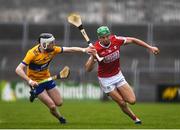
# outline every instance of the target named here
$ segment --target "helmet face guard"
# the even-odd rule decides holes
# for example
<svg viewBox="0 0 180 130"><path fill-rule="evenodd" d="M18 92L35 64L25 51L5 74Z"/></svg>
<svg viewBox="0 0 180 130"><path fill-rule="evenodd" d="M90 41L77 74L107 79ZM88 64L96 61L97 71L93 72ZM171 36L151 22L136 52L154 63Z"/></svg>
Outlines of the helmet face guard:
<svg viewBox="0 0 180 130"><path fill-rule="evenodd" d="M110 35L111 34L109 28L106 26L102 26L97 29L97 33L98 37L101 37L105 35Z"/></svg>
<svg viewBox="0 0 180 130"><path fill-rule="evenodd" d="M44 50L46 50L49 44L53 42L55 39L53 35L49 33L42 33L39 37L39 42L41 46Z"/></svg>

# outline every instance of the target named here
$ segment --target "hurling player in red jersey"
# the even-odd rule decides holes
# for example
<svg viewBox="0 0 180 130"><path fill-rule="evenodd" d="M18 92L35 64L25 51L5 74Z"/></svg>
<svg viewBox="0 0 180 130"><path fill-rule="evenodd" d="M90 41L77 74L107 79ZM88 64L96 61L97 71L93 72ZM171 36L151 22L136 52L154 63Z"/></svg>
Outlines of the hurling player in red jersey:
<svg viewBox="0 0 180 130"><path fill-rule="evenodd" d="M98 78L100 85L101 89L117 103L125 114L127 114L135 123L136 124L140 124L142 123L140 119L134 114L127 104L127 103L131 104L135 104L136 100L135 94L134 93L132 89L125 79L125 78L122 73L120 67L120 47L131 43L134 44L145 47L146 48L151 52L154 54L158 54L159 53L159 49L157 47L151 46L139 39L131 37L122 37L114 35L111 35L109 28L106 26L102 26L97 29L98 40L95 42L94 47L96 50L96 52L99 56L104 57L103 61L99 62L98 63ZM97 61L94 54L89 57L89 58L85 65L86 71L90 72L94 67L94 65Z"/></svg>

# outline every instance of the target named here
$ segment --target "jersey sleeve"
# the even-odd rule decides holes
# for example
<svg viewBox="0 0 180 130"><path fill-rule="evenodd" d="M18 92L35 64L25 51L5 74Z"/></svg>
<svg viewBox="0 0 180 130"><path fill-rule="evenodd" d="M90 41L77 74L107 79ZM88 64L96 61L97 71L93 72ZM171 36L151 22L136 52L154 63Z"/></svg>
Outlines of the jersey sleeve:
<svg viewBox="0 0 180 130"><path fill-rule="evenodd" d="M31 64L30 63L33 59L35 55L32 51L28 51L25 57L22 62L23 64L27 66L27 65Z"/></svg>
<svg viewBox="0 0 180 130"><path fill-rule="evenodd" d="M120 46L126 43L127 40L126 37L118 36L115 35L115 37L117 41L120 45Z"/></svg>
<svg viewBox="0 0 180 130"><path fill-rule="evenodd" d="M55 54L62 53L63 51L63 47L61 47L55 46L54 51Z"/></svg>

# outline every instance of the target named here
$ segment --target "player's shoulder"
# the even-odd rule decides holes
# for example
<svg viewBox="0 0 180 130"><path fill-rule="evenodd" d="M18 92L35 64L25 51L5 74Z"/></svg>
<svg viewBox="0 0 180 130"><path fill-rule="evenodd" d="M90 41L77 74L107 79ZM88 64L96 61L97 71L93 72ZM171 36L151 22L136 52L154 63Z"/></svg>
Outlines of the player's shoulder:
<svg viewBox="0 0 180 130"><path fill-rule="evenodd" d="M103 47L100 45L100 41L98 40L94 42L93 45L96 49L97 50L98 50Z"/></svg>
<svg viewBox="0 0 180 130"><path fill-rule="evenodd" d="M112 40L124 40L126 38L123 36L111 35L110 38Z"/></svg>
<svg viewBox="0 0 180 130"><path fill-rule="evenodd" d="M127 37L121 36L113 35L111 39L111 42L115 44L122 45L127 41L126 38Z"/></svg>
<svg viewBox="0 0 180 130"><path fill-rule="evenodd" d="M99 44L99 40L98 40L94 42L93 45L93 46L97 46Z"/></svg>
<svg viewBox="0 0 180 130"><path fill-rule="evenodd" d="M63 51L63 47L59 46L55 45L57 46L54 46L54 52L57 53L62 53Z"/></svg>
<svg viewBox="0 0 180 130"><path fill-rule="evenodd" d="M40 46L38 45L35 46L30 49L29 49L27 53L31 55L35 55L35 56L39 54L39 52L40 52L38 47Z"/></svg>
<svg viewBox="0 0 180 130"><path fill-rule="evenodd" d="M54 47L55 51L57 49L62 49L64 47L56 45Z"/></svg>
<svg viewBox="0 0 180 130"><path fill-rule="evenodd" d="M58 49L63 47L60 46L56 46L58 45L54 46L54 49Z"/></svg>

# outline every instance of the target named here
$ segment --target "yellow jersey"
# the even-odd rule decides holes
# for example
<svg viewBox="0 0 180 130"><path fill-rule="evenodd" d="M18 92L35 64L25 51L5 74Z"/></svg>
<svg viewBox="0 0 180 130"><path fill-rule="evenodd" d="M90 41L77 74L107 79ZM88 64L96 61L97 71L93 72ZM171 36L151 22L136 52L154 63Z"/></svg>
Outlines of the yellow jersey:
<svg viewBox="0 0 180 130"><path fill-rule="evenodd" d="M54 47L53 51L49 52L41 52L39 48L39 45L37 45L35 46L27 52L27 53L25 57L22 62L23 64L27 66L27 76L31 78L33 80L37 81L37 82L45 79L50 77L49 66L49 64L55 55L59 53L63 52L63 48L62 47L54 46Z"/></svg>

